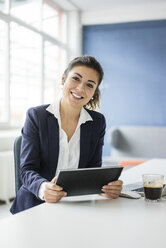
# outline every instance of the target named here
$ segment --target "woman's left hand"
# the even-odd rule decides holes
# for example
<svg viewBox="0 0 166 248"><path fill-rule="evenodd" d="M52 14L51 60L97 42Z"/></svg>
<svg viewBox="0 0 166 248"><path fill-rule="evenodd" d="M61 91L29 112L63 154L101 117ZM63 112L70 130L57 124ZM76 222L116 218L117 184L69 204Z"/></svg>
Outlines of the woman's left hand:
<svg viewBox="0 0 166 248"><path fill-rule="evenodd" d="M122 187L123 182L120 180L116 181L115 181L108 183L109 184L103 186L102 189L103 192L105 192L100 195L108 198L110 198L115 199L119 197L120 193L121 193Z"/></svg>

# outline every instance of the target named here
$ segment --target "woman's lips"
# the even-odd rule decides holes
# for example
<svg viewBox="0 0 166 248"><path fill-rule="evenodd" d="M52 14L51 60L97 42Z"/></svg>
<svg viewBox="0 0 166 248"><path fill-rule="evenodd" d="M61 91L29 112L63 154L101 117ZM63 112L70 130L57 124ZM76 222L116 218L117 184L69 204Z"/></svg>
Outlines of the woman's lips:
<svg viewBox="0 0 166 248"><path fill-rule="evenodd" d="M76 94L77 93L71 92L72 96L73 96L77 99L83 99L83 97Z"/></svg>

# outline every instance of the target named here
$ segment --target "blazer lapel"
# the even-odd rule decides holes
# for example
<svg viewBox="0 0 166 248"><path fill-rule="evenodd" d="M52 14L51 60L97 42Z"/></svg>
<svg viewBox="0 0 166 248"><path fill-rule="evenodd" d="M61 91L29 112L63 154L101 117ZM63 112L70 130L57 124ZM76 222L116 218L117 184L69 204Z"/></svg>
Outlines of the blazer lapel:
<svg viewBox="0 0 166 248"><path fill-rule="evenodd" d="M59 127L58 122L54 115L52 113L48 118L48 135L49 153L50 167L52 176L54 176L56 171L58 161L59 151Z"/></svg>
<svg viewBox="0 0 166 248"><path fill-rule="evenodd" d="M79 166L77 167L82 168L86 167L87 160L89 152L90 152L90 148L91 134L92 132L91 131L93 123L92 121L87 121L86 123L81 125L80 136L80 155Z"/></svg>

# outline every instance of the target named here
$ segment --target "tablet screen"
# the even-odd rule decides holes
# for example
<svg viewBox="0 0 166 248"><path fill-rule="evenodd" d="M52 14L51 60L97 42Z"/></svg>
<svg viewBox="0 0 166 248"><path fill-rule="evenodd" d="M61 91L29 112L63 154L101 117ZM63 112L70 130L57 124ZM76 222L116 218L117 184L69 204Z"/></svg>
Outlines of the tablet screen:
<svg viewBox="0 0 166 248"><path fill-rule="evenodd" d="M67 192L67 196L85 195L94 194L98 194L103 193L101 190L103 186L109 183L110 182L118 180L119 177L122 171L123 167L117 166L112 166L110 167L92 168L80 169L64 170L60 170L59 175L58 175L56 184L62 187L65 192Z"/></svg>

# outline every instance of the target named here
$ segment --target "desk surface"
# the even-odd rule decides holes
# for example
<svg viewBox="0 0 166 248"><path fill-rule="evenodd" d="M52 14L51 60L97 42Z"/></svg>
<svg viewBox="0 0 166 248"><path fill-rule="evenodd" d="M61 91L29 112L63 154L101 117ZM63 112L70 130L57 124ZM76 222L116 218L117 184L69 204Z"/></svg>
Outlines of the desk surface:
<svg viewBox="0 0 166 248"><path fill-rule="evenodd" d="M108 247L121 248L125 247L130 248L141 248L145 247L150 248L154 248L158 247L162 248L166 247L165 235L166 223L166 198L163 198L162 202L158 203L151 203L145 202L143 198L137 200L133 199L120 198L115 200L110 200L98 197L98 200L87 201L83 202L60 202L57 204L48 204L46 203L23 212L7 218L0 221L0 247L7 248L34 248L38 247L43 248L47 247L70 248L95 248ZM129 171L134 170L135 168L128 170Z"/></svg>

